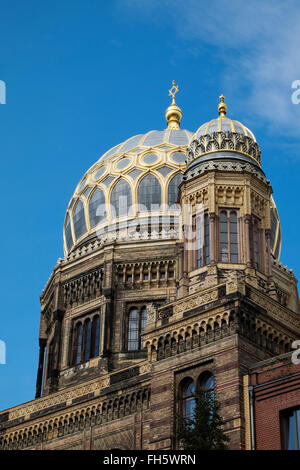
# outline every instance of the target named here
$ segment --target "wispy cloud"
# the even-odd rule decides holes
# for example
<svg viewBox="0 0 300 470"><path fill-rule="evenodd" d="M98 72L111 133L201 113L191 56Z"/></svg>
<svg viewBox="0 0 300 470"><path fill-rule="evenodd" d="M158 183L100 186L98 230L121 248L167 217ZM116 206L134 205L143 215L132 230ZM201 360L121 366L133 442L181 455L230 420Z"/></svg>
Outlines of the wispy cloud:
<svg viewBox="0 0 300 470"><path fill-rule="evenodd" d="M249 93L246 99L247 111L256 118L260 118L273 127L284 132L299 134L300 128L300 105L292 104L291 97L293 91L290 86L294 80L300 79L300 4L298 0L252 0L246 3L240 0L212 0L208 1L194 0L122 0L122 4L139 11L139 18L143 16L150 21L166 21L166 15L160 14L160 10L164 9L170 24L175 28L178 37L193 42L192 50L204 43L214 47L215 52L219 57L224 69L224 83L227 89L231 87L247 86Z"/></svg>

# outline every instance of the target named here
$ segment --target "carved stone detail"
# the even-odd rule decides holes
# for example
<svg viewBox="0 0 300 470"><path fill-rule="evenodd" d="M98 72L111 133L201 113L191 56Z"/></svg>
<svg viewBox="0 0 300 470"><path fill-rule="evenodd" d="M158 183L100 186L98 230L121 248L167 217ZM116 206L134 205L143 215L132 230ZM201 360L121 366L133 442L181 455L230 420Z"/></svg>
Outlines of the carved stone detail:
<svg viewBox="0 0 300 470"><path fill-rule="evenodd" d="M102 295L103 273L103 269L97 269L91 272L86 273L77 278L68 281L63 285L64 293L64 303L66 308L81 304Z"/></svg>
<svg viewBox="0 0 300 470"><path fill-rule="evenodd" d="M188 148L187 153L187 162L188 164L202 155L212 152L223 150L236 151L247 155L255 159L259 164L261 161L261 152L257 143L251 138L242 134L236 133L229 131L223 132L214 132L210 134L202 135L198 139L193 141Z"/></svg>

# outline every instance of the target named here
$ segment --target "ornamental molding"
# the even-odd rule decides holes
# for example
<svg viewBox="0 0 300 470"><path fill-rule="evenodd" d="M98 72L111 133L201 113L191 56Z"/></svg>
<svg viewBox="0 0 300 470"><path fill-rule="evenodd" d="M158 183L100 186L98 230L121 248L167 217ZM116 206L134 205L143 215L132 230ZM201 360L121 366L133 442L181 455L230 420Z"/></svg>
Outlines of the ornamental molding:
<svg viewBox="0 0 300 470"><path fill-rule="evenodd" d="M223 132L215 132L201 136L197 139L192 141L187 150L187 164L190 164L194 160L205 154L223 150L234 151L244 154L255 160L259 165L261 162L261 152L257 143L251 138L242 134L227 131Z"/></svg>
<svg viewBox="0 0 300 470"><path fill-rule="evenodd" d="M260 169L255 165L251 163L236 161L227 160L211 160L202 162L199 159L199 164L197 161L197 166L187 170L185 179L187 181L193 178L198 175L201 175L207 171L220 171L243 172L247 172L252 174L263 182L267 183L266 177Z"/></svg>
<svg viewBox="0 0 300 470"><path fill-rule="evenodd" d="M265 295L257 291L254 291L252 287L251 292L251 300L256 303L267 311L267 313L270 317L270 319L274 319L280 322L286 326L291 332L291 324L292 326L292 331L296 331L300 332L300 320L299 315L292 313L294 312L289 311L271 298L271 297Z"/></svg>
<svg viewBox="0 0 300 470"><path fill-rule="evenodd" d="M207 292L203 294L197 293L196 295L189 299L181 302L174 305L173 309L173 313L174 315L178 315L186 311L191 310L195 308L208 303L214 301L218 299L218 290L214 288L214 290L210 292Z"/></svg>

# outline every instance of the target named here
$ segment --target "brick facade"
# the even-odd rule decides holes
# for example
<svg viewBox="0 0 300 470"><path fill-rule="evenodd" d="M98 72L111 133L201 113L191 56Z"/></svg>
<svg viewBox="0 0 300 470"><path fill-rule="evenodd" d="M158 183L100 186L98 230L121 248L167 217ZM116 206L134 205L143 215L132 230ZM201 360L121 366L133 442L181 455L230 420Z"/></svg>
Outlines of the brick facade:
<svg viewBox="0 0 300 470"><path fill-rule="evenodd" d="M270 360L259 363L252 367L248 377L247 392L252 391L253 397L253 424L249 420L254 436L254 441L251 445L258 450L279 450L284 449L283 436L283 428L282 421L284 412L289 409L295 408L300 406L300 364L294 364L291 360L291 353L285 355L276 357ZM251 398L248 405L250 407Z"/></svg>

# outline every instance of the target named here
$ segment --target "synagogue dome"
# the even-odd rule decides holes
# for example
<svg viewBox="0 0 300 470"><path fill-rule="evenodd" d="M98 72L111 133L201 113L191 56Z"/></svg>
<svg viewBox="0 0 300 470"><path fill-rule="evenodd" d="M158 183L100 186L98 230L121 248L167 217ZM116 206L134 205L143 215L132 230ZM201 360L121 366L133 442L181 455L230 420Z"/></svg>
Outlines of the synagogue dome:
<svg viewBox="0 0 300 470"><path fill-rule="evenodd" d="M188 166L193 166L204 160L216 160L223 158L244 161L261 166L261 152L254 135L248 128L238 121L230 119L226 116L227 106L224 101L225 96L221 95L218 107L219 117L211 120L201 125L193 136L189 145L187 159Z"/></svg>
<svg viewBox="0 0 300 470"><path fill-rule="evenodd" d="M179 186L182 180L185 168L186 150L189 141L192 136L191 132L179 128L181 113L180 108L172 103L166 112L166 116L168 123L167 129L160 131L155 130L132 137L104 153L99 159L85 174L78 184L67 208L64 226L64 250L66 255L76 247L96 236L102 240L113 239L117 229L120 240L120 230L124 229L124 240L127 238L125 231L131 228L139 228L143 237L143 227L147 227L149 214L159 218L159 224L163 223L163 217L170 216L172 229L178 224L178 210L176 205ZM173 210L167 210L166 205L173 206Z"/></svg>

